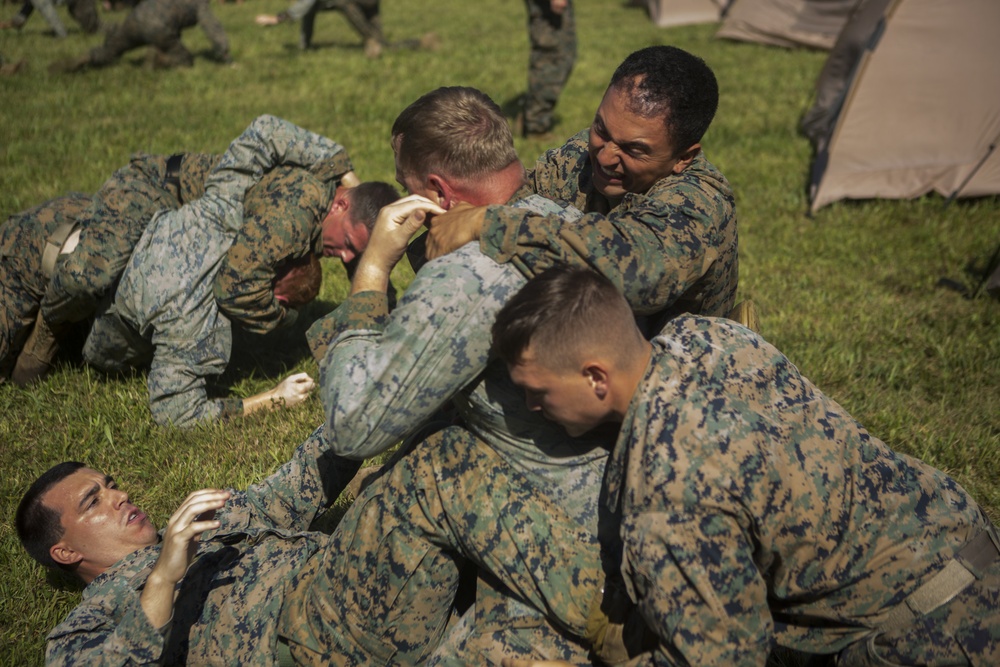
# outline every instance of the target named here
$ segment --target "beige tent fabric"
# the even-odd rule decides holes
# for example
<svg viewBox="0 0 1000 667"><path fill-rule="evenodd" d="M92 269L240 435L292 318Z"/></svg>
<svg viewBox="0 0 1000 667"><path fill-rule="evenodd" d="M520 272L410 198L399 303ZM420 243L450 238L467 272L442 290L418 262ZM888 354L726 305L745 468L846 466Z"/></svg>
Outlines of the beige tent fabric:
<svg viewBox="0 0 1000 667"><path fill-rule="evenodd" d="M793 48L802 46L827 50L832 47L840 31L860 0L734 0L727 12L726 17L715 37Z"/></svg>
<svg viewBox="0 0 1000 667"><path fill-rule="evenodd" d="M841 198L912 198L934 191L946 196L977 196L1000 193L1000 66L1000 2L993 0L895 0L887 11L880 41L863 55L835 125L825 155L819 155L826 168L814 179L812 211Z"/></svg>
<svg viewBox="0 0 1000 667"><path fill-rule="evenodd" d="M659 27L668 27L682 25L719 22L726 7L730 0L647 0L648 11L652 21Z"/></svg>

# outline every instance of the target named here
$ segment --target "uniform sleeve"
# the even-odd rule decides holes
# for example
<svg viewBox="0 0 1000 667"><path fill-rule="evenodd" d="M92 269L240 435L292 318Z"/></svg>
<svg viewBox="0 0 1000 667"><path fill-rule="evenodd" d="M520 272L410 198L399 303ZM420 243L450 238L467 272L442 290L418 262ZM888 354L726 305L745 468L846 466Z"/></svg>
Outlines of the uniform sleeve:
<svg viewBox="0 0 1000 667"><path fill-rule="evenodd" d="M270 115L262 115L255 120L228 148L206 182L206 197L212 196L227 199L240 205L239 212L242 216L242 203L248 189L261 180L264 174L279 164L311 167L321 162L341 157L349 164L349 160L343 147L335 142L284 120Z"/></svg>
<svg viewBox="0 0 1000 667"><path fill-rule="evenodd" d="M770 650L773 628L764 580L754 563L752 549L735 518L719 513L708 512L693 514L648 512L623 519L622 531L624 546L622 571L629 583L642 615L661 642L652 662L658 665L725 665L735 667L765 667Z"/></svg>
<svg viewBox="0 0 1000 667"><path fill-rule="evenodd" d="M74 609L70 617L54 630L47 639L46 656L46 665L53 667L76 665L90 667L111 667L156 664L160 664L170 626L158 629L153 627L142 610L138 591L134 591L133 599L129 603L123 616L117 620L107 615L100 604L84 604Z"/></svg>
<svg viewBox="0 0 1000 667"><path fill-rule="evenodd" d="M504 269L482 255L472 243L422 267L390 317L384 293L361 293L352 296L309 331L310 346L321 367L321 393L334 451L343 456L362 459L376 455L402 440L486 367L490 345L490 328L499 308L524 282L518 272Z"/></svg>
<svg viewBox="0 0 1000 667"><path fill-rule="evenodd" d="M608 216L590 212L574 223L566 225L557 216L536 214L516 208L492 206L487 209L485 230L481 242L482 251L499 262L510 261L529 278L557 264L591 267L609 278L624 294L635 312L645 314L658 312L672 304L701 278L729 241L716 221L729 219L722 207L705 196L694 206L687 200L680 207L654 196L632 194Z"/></svg>
<svg viewBox="0 0 1000 667"><path fill-rule="evenodd" d="M291 458L275 472L263 480L251 486L244 492L235 492L226 507L225 522L222 530L251 528L280 529L296 532L308 530L313 521L336 500L360 468L363 461L346 459L330 452L325 425L321 425L296 449Z"/></svg>
<svg viewBox="0 0 1000 667"><path fill-rule="evenodd" d="M312 236L325 215L330 194L323 193L319 183L303 183L302 179L289 176L263 182L248 193L245 205L244 223L222 261L214 283L214 294L220 309L233 321L239 323L250 333L263 334L278 328L284 322L287 311L274 297L273 286L277 268L290 259L303 257L312 252Z"/></svg>
<svg viewBox="0 0 1000 667"><path fill-rule="evenodd" d="M228 61L230 58L228 39L221 23L216 16L211 12L209 0L203 0L198 7L198 23L213 47L213 52L216 58L222 61Z"/></svg>

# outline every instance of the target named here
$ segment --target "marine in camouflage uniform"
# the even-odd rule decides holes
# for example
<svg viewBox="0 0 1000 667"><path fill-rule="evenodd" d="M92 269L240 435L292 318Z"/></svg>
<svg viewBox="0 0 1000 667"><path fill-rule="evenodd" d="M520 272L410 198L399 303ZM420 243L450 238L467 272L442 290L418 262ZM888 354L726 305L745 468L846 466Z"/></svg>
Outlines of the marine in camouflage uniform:
<svg viewBox="0 0 1000 667"><path fill-rule="evenodd" d="M289 600L287 590L301 580L312 577L345 548L342 540L308 530L344 489L357 467L327 452L323 426L298 447L291 460L265 480L233 495L215 517L223 525L202 535L188 572L178 585L173 617L167 627L153 628L141 608L140 595L161 551L160 544L144 547L117 562L87 585L80 604L48 635L46 660L48 665L209 664L268 666L288 663L284 637L299 635L301 608ZM524 535L523 542L548 548L544 568L569 562L572 548L588 535L556 520L525 521L512 504L479 505L478 532L485 539L471 544L444 518L461 513L467 500L487 489L489 498L500 498L502 488L515 497L531 498L531 491L516 474L511 475L494 452L473 442L459 447L445 445L444 456L427 457L427 448L417 448L388 473L401 479L390 488L420 485L426 492L426 504L413 508L425 523L456 544L462 540L494 566L522 562L521 554L496 529L501 525ZM582 626L591 600L575 600L560 594L570 586L556 575L536 588L530 577L513 577L529 597L551 596L561 615ZM451 467L461 467L467 473L454 483L438 484L434 473L439 460ZM352 594L353 585L329 591L331 605ZM369 486L356 501L369 508L379 492ZM578 569L579 580L601 576L599 566ZM382 507L404 509L392 497ZM333 656L328 664L345 664L344 656ZM372 577L370 569L355 573L362 578ZM558 539L548 545L550 535Z"/></svg>
<svg viewBox="0 0 1000 667"><path fill-rule="evenodd" d="M653 334L667 319L684 312L726 317L735 305L738 281L738 238L734 196L728 181L701 151L680 174L671 174L657 181L646 192L628 193L615 205L594 187L593 168L588 151L589 129L540 156L527 180L533 191L548 198L569 203L586 214L567 228L559 219L507 207L489 206L480 239L482 252L499 262L512 262L529 278L557 264L588 265L610 278L624 294L636 313L650 317L647 333Z"/></svg>
<svg viewBox="0 0 1000 667"><path fill-rule="evenodd" d="M80 57L54 63L50 68L53 72L64 71L76 71L89 67L102 67L110 65L128 51L148 45L152 47L150 64L155 67L192 66L194 57L183 44L181 38L182 30L199 24L211 43L214 56L219 62L230 62L229 44L223 26L211 11L210 0L142 0L126 17L123 22L110 28L103 44Z"/></svg>
<svg viewBox="0 0 1000 667"><path fill-rule="evenodd" d="M285 166L274 169L249 191L246 197L244 223L225 255L214 280L214 294L219 307L226 316L249 332L262 334L293 322L296 311L285 307L274 297L273 284L278 268L287 262L311 254L323 256L322 226L343 176L354 169L345 150L330 160L323 161L313 169Z"/></svg>
<svg viewBox="0 0 1000 667"><path fill-rule="evenodd" d="M727 320L684 316L671 321L653 343L653 357L629 407L608 468L608 504L622 514L623 575L642 615L661 640L653 664L763 665L773 644L812 654L839 654L842 665L1000 665L1000 542L982 509L952 478L922 462L891 450L800 374L787 358L757 335ZM952 580L939 580L937 599L927 584L946 567L964 570L965 589ZM962 550L978 539L978 549Z"/></svg>
<svg viewBox="0 0 1000 667"><path fill-rule="evenodd" d="M56 328L69 323L82 321L94 314L101 298L110 293L125 267L134 248L152 217L159 211L177 209L184 203L198 199L204 194L205 182L209 172L218 162L219 156L192 153L173 157L138 154L132 156L128 165L116 171L94 196L92 205L76 220L80 226L80 240L73 252L59 256L50 282L41 303L42 315L50 326ZM168 173L168 163L172 158L176 163L177 173Z"/></svg>
<svg viewBox="0 0 1000 667"><path fill-rule="evenodd" d="M572 0L526 0L530 49L528 81L528 89L525 97L523 113L523 135L546 133L554 127L553 112L562 90L572 71L576 56L576 35Z"/></svg>
<svg viewBox="0 0 1000 667"><path fill-rule="evenodd" d="M151 364L147 380L153 417L158 423L182 426L242 413L241 399L208 400L205 394L206 377L222 373L230 357L232 334L230 322L220 313L212 291L213 278L242 223L245 192L279 161L310 167L343 153L342 146L269 115L258 118L231 146L208 180L205 196L177 211L165 211L148 224L121 278L112 305L95 323L84 347L85 361L110 372Z"/></svg>
<svg viewBox="0 0 1000 667"><path fill-rule="evenodd" d="M61 226L72 225L86 213L91 204L91 197L81 194L74 194L52 200L34 208L12 216L0 227L0 382L9 375L36 318L41 300L49 280L43 269L43 257L48 241ZM58 253L60 243L52 249Z"/></svg>
<svg viewBox="0 0 1000 667"><path fill-rule="evenodd" d="M500 461L536 489L544 489L555 504L553 514L563 512L590 535L597 536L600 522L597 493L611 439L596 437L584 454L572 454L560 429L524 409L523 400L502 367L489 364L489 330L496 312L526 281L513 266L494 263L473 244L422 266L390 317L384 292L355 293L309 331L310 342L321 369L321 389L333 453L360 460L377 455L408 436L453 398L471 434L451 436L459 443L480 440L500 454ZM303 660L341 654L360 664L389 659L405 663L426 660L441 639L460 576L453 553L441 553L442 544L435 544L424 562L409 561L389 583L373 577L354 579L363 567L385 568L425 538L395 540L394 535L412 536L410 528L394 529L404 519L387 510L379 530L372 532L369 516L352 508L338 529L351 546L342 553L331 551L324 569L297 587L295 599L303 606L300 643L316 654L300 655L293 645L293 654ZM538 646L520 645L527 655L585 658L587 649L549 629L542 615L531 605L504 601L506 590L488 591L491 582L484 582L481 594L496 599L490 617L478 619L479 632L515 630L504 642L514 647L519 633L530 632ZM571 220L580 213L534 195L515 204ZM352 581L358 603L327 604L330 592L340 590L344 581ZM460 661L478 654L482 641L468 641L467 654L451 657ZM445 478L462 475L466 468L441 465ZM387 639L385 625L396 626L394 641ZM503 487L499 485L498 505L508 502ZM590 554L599 570L599 552ZM379 643L358 637L383 637ZM438 445L426 446L432 456Z"/></svg>
<svg viewBox="0 0 1000 667"><path fill-rule="evenodd" d="M684 315L674 319L649 343L627 317L628 306L608 281L587 269L559 269L544 273L513 298L498 315L493 333L494 351L506 363L529 404L576 435L607 423L622 424L606 472L607 509L621 515L622 574L631 599L657 640L655 650L630 664L763 666L775 645L810 655L837 656L842 665L994 665L1000 657L1000 539L979 505L952 478L917 460L892 451L800 374L790 361L758 335L728 320ZM567 345L562 334L567 328L578 331Z"/></svg>
<svg viewBox="0 0 1000 667"><path fill-rule="evenodd" d="M191 566L178 586L173 616L167 627L153 628L142 609L139 596L161 552L161 544L143 547L112 566L85 587L81 603L47 636L47 665L218 664L269 666L278 665L278 628L286 583L327 542L325 534L305 532L350 480L354 470L341 468L337 459L326 454L322 427L296 449L292 459L267 479L233 495L215 517L223 525L201 536Z"/></svg>

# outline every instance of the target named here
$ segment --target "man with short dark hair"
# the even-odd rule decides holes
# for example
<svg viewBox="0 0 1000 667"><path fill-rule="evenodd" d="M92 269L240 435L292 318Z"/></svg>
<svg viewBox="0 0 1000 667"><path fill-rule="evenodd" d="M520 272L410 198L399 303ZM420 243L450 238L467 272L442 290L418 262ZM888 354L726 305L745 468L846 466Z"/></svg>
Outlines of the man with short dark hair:
<svg viewBox="0 0 1000 667"><path fill-rule="evenodd" d="M726 178L706 159L700 143L718 108L718 86L712 70L699 58L676 47L654 46L634 52L617 68L590 127L541 157L527 177L531 191L573 205L585 214L569 228L556 218L502 206L458 207L432 220L428 243L429 256L434 257L478 238L483 252L498 262L512 262L528 277L559 263L590 265L613 280L639 314L654 315L647 333L656 332L660 323L683 311L726 317L735 303L738 274L738 242L734 197ZM592 256L593 248L605 249L599 256Z"/></svg>
<svg viewBox="0 0 1000 667"><path fill-rule="evenodd" d="M335 458L325 454L325 440L319 428L275 474L243 491L205 489L190 494L173 515L162 535L112 478L76 462L59 463L40 477L22 498L15 521L19 538L32 557L47 567L58 567L78 576L86 585L82 602L48 635L47 665L129 664L198 664L279 665L279 633L284 588L287 580L325 543L326 535L308 532L309 526L331 504L353 475L354 469L342 470Z"/></svg>
<svg viewBox="0 0 1000 667"><path fill-rule="evenodd" d="M865 430L844 409L801 376L791 362L758 335L726 319L677 316L649 343L630 319L628 305L610 281L587 269L553 268L537 277L502 308L493 329L494 347L525 394L528 407L561 424L574 439L605 423L622 424L606 476L609 508L621 512L622 572L631 598L658 641L652 664L763 665L775 645L808 654L836 655L842 665L1000 665L1000 539L981 507L951 477L915 459L895 452Z"/></svg>

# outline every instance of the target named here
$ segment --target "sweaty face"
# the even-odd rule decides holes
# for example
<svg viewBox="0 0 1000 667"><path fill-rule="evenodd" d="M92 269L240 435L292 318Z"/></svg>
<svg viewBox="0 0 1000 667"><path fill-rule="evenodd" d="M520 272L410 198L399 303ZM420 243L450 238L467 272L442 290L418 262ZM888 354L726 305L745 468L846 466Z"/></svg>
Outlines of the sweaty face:
<svg viewBox="0 0 1000 667"><path fill-rule="evenodd" d="M158 543L157 530L146 515L130 502L127 493L119 489L112 478L89 468L81 468L52 487L42 498L43 504L60 514L60 522L65 532L59 542L82 555L87 562L105 568L142 547Z"/></svg>
<svg viewBox="0 0 1000 667"><path fill-rule="evenodd" d="M628 109L628 93L611 87L606 93L596 114L590 130L589 153L593 170L595 187L609 199L619 199L628 192L644 193L657 181L675 171L680 156L674 157L675 153L662 118L646 118Z"/></svg>
<svg viewBox="0 0 1000 667"><path fill-rule="evenodd" d="M606 421L609 414L607 407L596 396L590 378L583 371L563 372L556 371L537 361L530 345L517 364L508 367L513 383L525 391L526 403L529 410L541 412L543 416L563 426L571 437L580 436Z"/></svg>
<svg viewBox="0 0 1000 667"><path fill-rule="evenodd" d="M345 205L346 196L339 187L330 209L322 224L323 256L328 257L338 257L346 264L362 253L367 245L369 238L369 231L365 225L360 223L355 224L350 215L349 206Z"/></svg>

